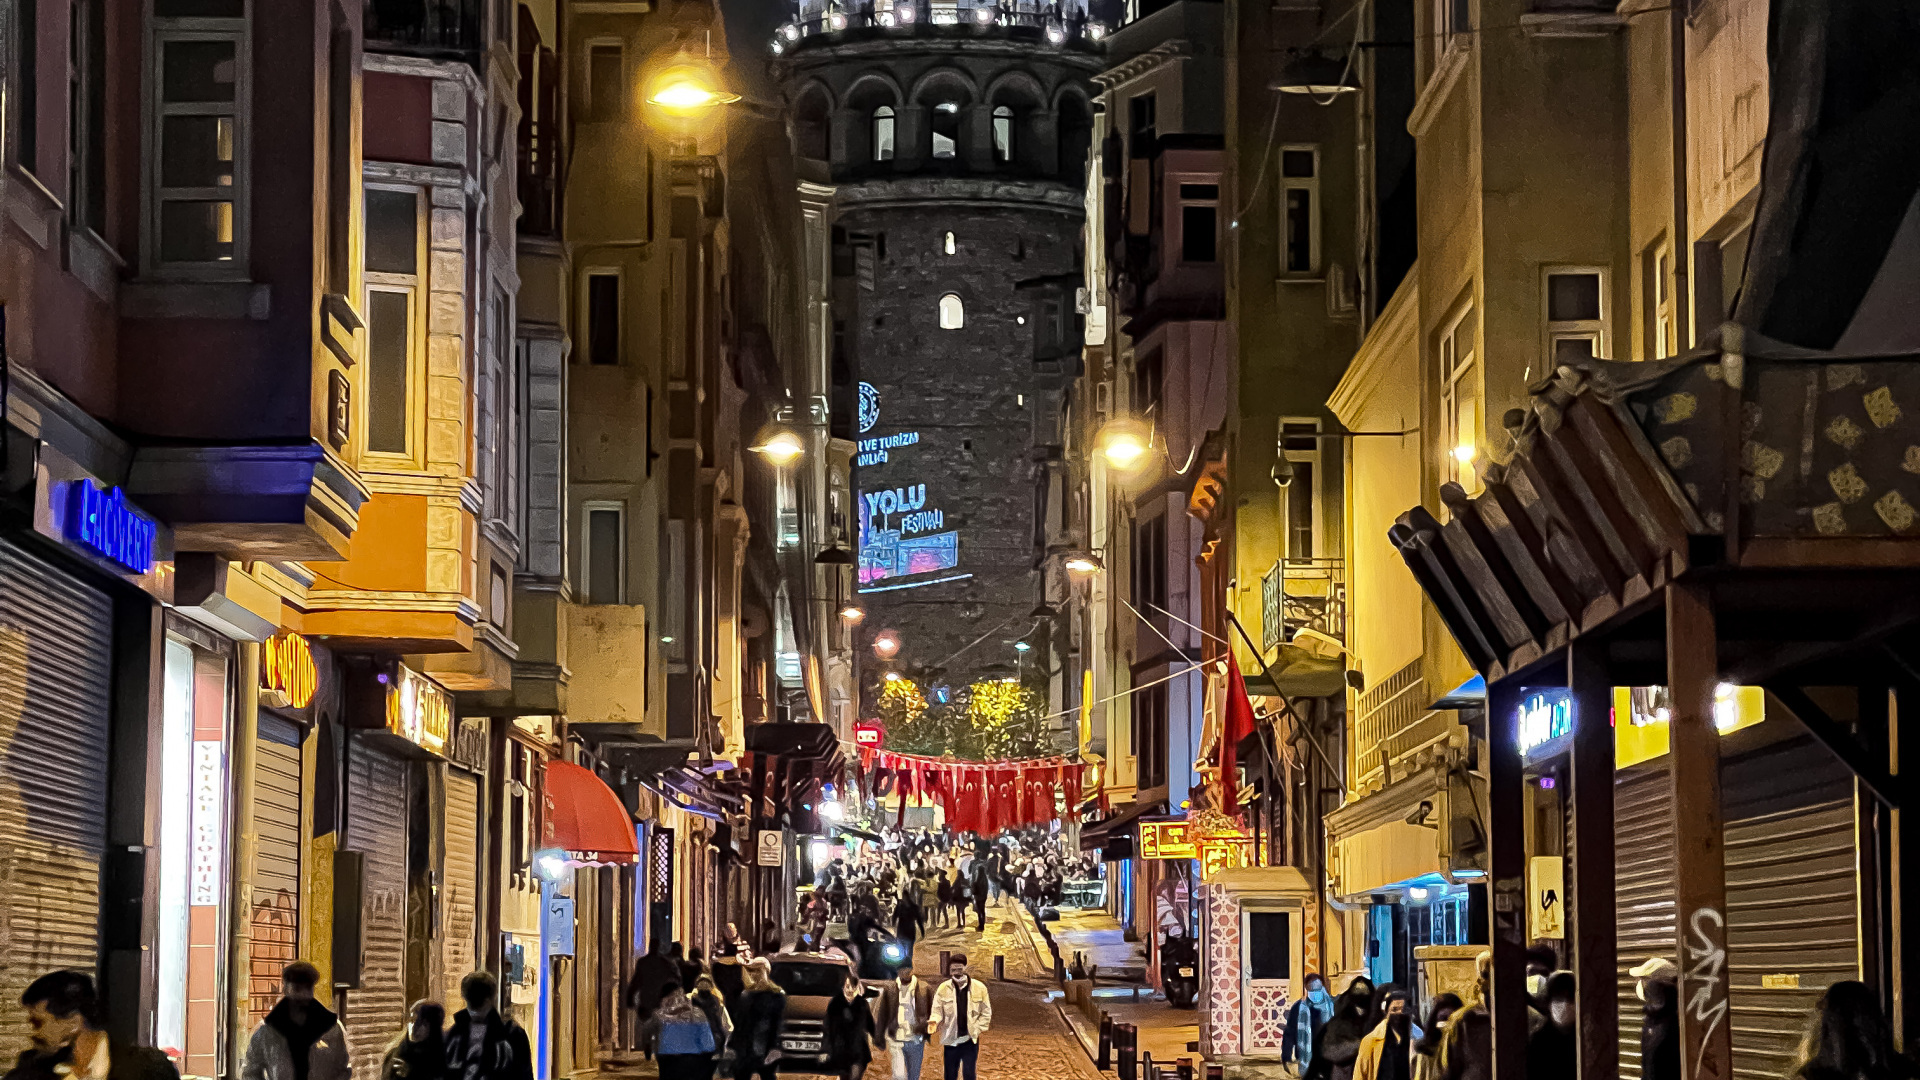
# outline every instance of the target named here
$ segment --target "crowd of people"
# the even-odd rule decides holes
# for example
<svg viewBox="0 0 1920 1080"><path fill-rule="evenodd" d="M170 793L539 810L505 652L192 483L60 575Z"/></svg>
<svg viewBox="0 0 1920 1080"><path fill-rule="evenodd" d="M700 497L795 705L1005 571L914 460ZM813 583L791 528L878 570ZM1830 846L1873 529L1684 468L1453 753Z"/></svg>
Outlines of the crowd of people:
<svg viewBox="0 0 1920 1080"><path fill-rule="evenodd" d="M1433 996L1424 1018L1416 1017L1408 992L1392 983L1379 986L1360 975L1335 996L1322 976L1310 973L1303 980L1305 992L1286 1012L1282 1059L1301 1080L1491 1080L1493 1074L1489 1001L1490 953L1477 957L1476 977L1465 998L1449 992ZM1891 1028L1872 990L1860 982L1840 982L1828 987L1809 1019L1796 1067L1786 1080L1912 1080L1920 1071L1896 1050ZM1529 1024L1524 1075L1535 1080L1555 1080L1579 1076L1575 975L1559 969L1552 949L1536 946L1527 956L1527 1009ZM1630 969L1643 1009L1639 1058L1642 1080L1681 1080L1678 969L1672 961L1656 957Z"/></svg>

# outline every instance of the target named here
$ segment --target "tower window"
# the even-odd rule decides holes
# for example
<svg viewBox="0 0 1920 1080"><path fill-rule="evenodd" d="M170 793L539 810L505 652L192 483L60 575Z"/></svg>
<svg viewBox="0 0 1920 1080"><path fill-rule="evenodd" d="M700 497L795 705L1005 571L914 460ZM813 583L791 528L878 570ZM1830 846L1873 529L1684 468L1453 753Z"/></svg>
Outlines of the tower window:
<svg viewBox="0 0 1920 1080"><path fill-rule="evenodd" d="M939 301L939 324L942 329L961 329L964 325L964 310L962 300L955 294L950 293L942 296Z"/></svg>
<svg viewBox="0 0 1920 1080"><path fill-rule="evenodd" d="M956 158L959 129L959 105L954 102L941 102L935 106L932 116L932 158L949 160Z"/></svg>
<svg viewBox="0 0 1920 1080"><path fill-rule="evenodd" d="M873 153L875 161L884 161L893 160L895 156L895 112L890 106L882 105L875 109L873 116Z"/></svg>
<svg viewBox="0 0 1920 1080"><path fill-rule="evenodd" d="M956 254L956 238L953 232L949 231L944 234L944 239L943 250L946 255L952 255Z"/></svg>
<svg viewBox="0 0 1920 1080"><path fill-rule="evenodd" d="M1013 155L1013 114L1010 107L1002 105L994 108L992 115L992 129L996 160L1002 163L1011 162Z"/></svg>

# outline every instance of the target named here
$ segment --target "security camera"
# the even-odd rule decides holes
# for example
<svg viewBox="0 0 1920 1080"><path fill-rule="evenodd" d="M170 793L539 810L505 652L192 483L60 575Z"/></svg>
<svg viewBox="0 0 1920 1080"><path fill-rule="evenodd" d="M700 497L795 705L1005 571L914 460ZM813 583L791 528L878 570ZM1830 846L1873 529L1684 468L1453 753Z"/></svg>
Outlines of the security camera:
<svg viewBox="0 0 1920 1080"><path fill-rule="evenodd" d="M1434 808L1431 800L1424 800L1404 819L1407 824L1418 826L1425 825Z"/></svg>

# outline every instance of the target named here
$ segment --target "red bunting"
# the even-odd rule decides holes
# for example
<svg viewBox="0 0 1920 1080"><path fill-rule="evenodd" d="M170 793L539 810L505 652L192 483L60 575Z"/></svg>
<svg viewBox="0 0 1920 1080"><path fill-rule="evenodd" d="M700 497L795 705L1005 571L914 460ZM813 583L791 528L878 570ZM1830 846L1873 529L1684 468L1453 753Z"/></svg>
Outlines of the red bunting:
<svg viewBox="0 0 1920 1080"><path fill-rule="evenodd" d="M1056 794L1064 795L1068 814L1078 811L1085 766L1059 758L975 763L861 748L860 761L869 772L875 795L891 792L901 798L895 824L902 824L908 800L918 798L942 806L948 826L957 831L989 834L1021 826L1047 823L1055 819Z"/></svg>

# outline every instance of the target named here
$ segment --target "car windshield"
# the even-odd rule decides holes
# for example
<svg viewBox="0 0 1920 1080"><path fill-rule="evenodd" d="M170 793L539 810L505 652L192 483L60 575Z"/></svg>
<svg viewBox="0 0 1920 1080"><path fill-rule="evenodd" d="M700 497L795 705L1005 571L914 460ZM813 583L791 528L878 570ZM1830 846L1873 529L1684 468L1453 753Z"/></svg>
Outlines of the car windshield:
<svg viewBox="0 0 1920 1080"><path fill-rule="evenodd" d="M850 970L842 964L810 962L774 962L772 973L773 979L786 993L803 996L831 996L839 993Z"/></svg>

